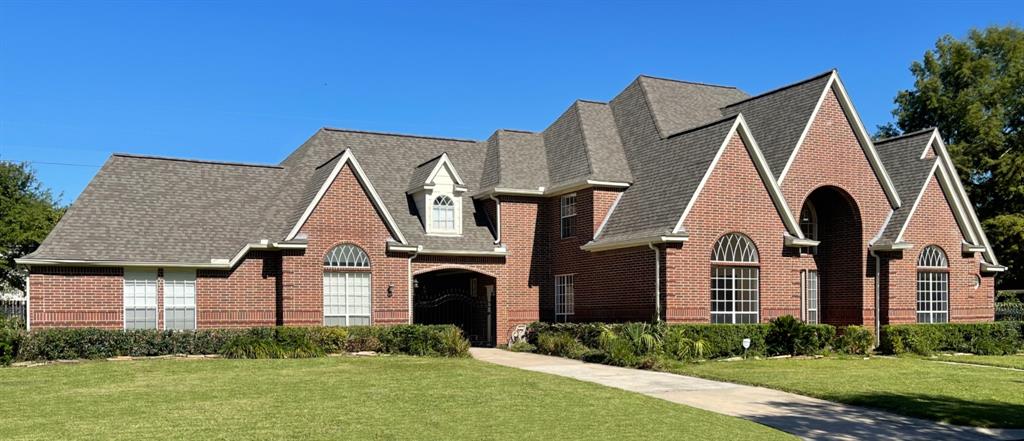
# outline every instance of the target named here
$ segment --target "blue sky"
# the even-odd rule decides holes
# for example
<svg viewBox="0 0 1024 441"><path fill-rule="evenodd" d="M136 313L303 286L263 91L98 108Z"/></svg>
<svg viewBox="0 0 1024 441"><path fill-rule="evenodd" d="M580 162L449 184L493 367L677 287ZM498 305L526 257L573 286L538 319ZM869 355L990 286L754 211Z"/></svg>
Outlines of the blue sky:
<svg viewBox="0 0 1024 441"><path fill-rule="evenodd" d="M541 130L577 98L608 100L640 74L738 86L749 93L758 93L837 67L869 130L889 120L893 95L913 82L907 68L946 33L962 38L970 28L1024 22L1024 8L1009 2L936 3L790 2L772 5L738 2L703 2L703 6L668 2L505 3L469 1L426 6L409 2L337 3L115 2L0 2L0 159L32 161L44 183L71 203L112 151L231 161L276 163L322 126L482 139L498 128Z"/></svg>

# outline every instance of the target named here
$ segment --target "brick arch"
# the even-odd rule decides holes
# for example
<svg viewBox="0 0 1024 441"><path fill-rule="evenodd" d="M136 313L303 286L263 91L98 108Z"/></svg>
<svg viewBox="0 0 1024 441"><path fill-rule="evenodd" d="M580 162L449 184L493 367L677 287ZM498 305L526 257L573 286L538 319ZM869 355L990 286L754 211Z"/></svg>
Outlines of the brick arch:
<svg viewBox="0 0 1024 441"><path fill-rule="evenodd" d="M483 270L470 265L454 264L439 264L441 265L431 266L431 267L414 271L412 275L415 276L441 270L452 269L459 269L477 273L497 279L498 276L492 272Z"/></svg>
<svg viewBox="0 0 1024 441"><path fill-rule="evenodd" d="M818 185L806 195L801 207L809 202L813 204L816 216L819 245L813 258L819 275L819 309L821 322L836 325L860 324L862 320L861 313L865 308L863 292L865 285L864 276L867 269L867 257L863 239L866 234L860 206L852 195L839 185Z"/></svg>

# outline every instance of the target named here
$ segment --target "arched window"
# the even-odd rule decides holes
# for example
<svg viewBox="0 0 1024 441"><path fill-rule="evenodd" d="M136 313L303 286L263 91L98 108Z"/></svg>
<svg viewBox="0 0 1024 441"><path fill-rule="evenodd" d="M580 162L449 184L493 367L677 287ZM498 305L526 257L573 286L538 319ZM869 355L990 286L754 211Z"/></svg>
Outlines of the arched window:
<svg viewBox="0 0 1024 441"><path fill-rule="evenodd" d="M355 245L343 244L333 248L324 256L323 285L324 303L323 301L324 325L335 326L370 325L370 307L371 303L370 288L370 261L365 251Z"/></svg>
<svg viewBox="0 0 1024 441"><path fill-rule="evenodd" d="M711 258L711 323L757 323L759 319L759 261L757 249L752 241L747 236L737 233L730 233L719 238L714 247Z"/></svg>
<svg viewBox="0 0 1024 441"><path fill-rule="evenodd" d="M440 195L434 199L432 206L432 226L434 231L441 232L456 232L455 206L454 202L448 195Z"/></svg>
<svg viewBox="0 0 1024 441"><path fill-rule="evenodd" d="M818 222L815 208L811 202L806 201L800 213L799 225L806 239L817 240L818 236ZM815 254L817 250L817 247L803 247L798 251L803 254Z"/></svg>
<svg viewBox="0 0 1024 441"><path fill-rule="evenodd" d="M917 264L917 322L922 323L947 323L949 318L948 263L946 255L942 249L937 246L932 245L924 248L920 253Z"/></svg>

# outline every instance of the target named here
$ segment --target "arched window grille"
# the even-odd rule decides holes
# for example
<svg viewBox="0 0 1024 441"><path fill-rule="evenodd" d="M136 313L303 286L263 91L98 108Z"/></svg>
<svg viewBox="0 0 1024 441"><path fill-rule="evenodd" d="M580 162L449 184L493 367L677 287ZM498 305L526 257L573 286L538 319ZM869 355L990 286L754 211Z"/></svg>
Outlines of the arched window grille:
<svg viewBox="0 0 1024 441"><path fill-rule="evenodd" d="M759 319L759 259L756 247L747 236L737 233L730 233L719 238L714 247L711 258L711 323L757 323Z"/></svg>
<svg viewBox="0 0 1024 441"><path fill-rule="evenodd" d="M806 239L817 240L818 236L818 221L816 211L812 203L808 201L804 205L800 214L799 225ZM817 247L803 247L798 251L803 254L815 254L817 251Z"/></svg>
<svg viewBox="0 0 1024 441"><path fill-rule="evenodd" d="M323 287L323 303L324 325L335 326L369 325L371 313L371 273L365 270L370 268L370 261L365 251L355 245L343 244L332 249L324 256Z"/></svg>
<svg viewBox="0 0 1024 441"><path fill-rule="evenodd" d="M948 260L945 253L940 247L932 245L924 248L919 255L917 265L917 322L922 323L946 323L949 319L949 283Z"/></svg>

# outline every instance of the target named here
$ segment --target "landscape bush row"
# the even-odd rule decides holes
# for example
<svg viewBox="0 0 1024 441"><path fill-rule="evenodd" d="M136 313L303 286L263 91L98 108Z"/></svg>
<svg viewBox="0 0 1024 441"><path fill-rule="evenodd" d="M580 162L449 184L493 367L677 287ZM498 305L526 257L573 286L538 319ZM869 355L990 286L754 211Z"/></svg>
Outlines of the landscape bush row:
<svg viewBox="0 0 1024 441"><path fill-rule="evenodd" d="M883 352L895 354L911 353L921 355L930 355L936 352L958 352L982 355L995 355L1014 354L1024 349L1024 321L1003 321L991 323L957 324L914 324L888 325L883 327L880 348Z"/></svg>
<svg viewBox="0 0 1024 441"><path fill-rule="evenodd" d="M809 325L786 315L765 324L689 324L669 325L662 323L634 323L614 324L592 323L534 323L529 326L526 342L513 345L510 350L530 351L600 363L634 367L651 367L665 360L686 361L740 356L815 355L834 351L853 354L867 354L873 346L873 335L866 329L857 325L838 329L829 325ZM744 350L743 339L750 339L750 347Z"/></svg>
<svg viewBox="0 0 1024 441"><path fill-rule="evenodd" d="M995 305L995 321L1024 321L1024 302L1015 301L1013 302L997 302Z"/></svg>
<svg viewBox="0 0 1024 441"><path fill-rule="evenodd" d="M111 330L91 328L60 328L37 330L26 332L17 328L13 321L0 321L0 364L6 365L14 361L105 358L121 356L154 356L184 354L219 354L229 358L301 358L322 356L329 353L368 351L425 356L462 357L468 356L469 342L455 325L413 325L342 327L282 327L239 329L216 329L188 331L142 330Z"/></svg>

